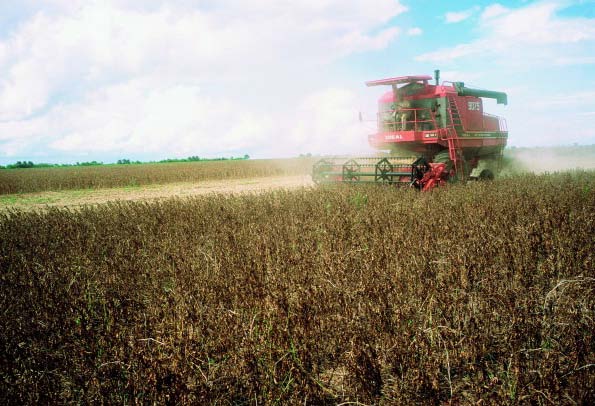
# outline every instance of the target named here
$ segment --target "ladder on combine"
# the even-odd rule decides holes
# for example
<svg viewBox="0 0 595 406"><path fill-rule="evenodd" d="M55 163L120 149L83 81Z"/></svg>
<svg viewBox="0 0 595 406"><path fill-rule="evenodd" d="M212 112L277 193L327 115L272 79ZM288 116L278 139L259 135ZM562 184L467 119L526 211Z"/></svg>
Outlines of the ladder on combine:
<svg viewBox="0 0 595 406"><path fill-rule="evenodd" d="M448 103L447 111L448 110L450 122L444 130L445 135L445 139L448 143L449 157L453 164L457 177L461 180L465 180L464 162L464 158L460 144L459 133L462 133L463 129L462 121L455 98L451 97L447 97Z"/></svg>

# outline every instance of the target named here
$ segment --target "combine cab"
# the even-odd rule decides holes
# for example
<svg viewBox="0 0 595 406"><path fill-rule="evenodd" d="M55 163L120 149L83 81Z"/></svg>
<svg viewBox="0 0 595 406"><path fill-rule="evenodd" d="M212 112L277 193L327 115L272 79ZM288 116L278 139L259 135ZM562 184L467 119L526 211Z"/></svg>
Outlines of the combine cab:
<svg viewBox="0 0 595 406"><path fill-rule="evenodd" d="M482 98L491 98L502 104L507 104L507 95L502 92L466 88L463 82L444 82L439 86L439 71L435 71L435 85L430 84L431 76L407 76L366 82L366 86L389 86L393 88L379 99L377 119L377 132L368 136L369 144L380 151L389 151L380 156L363 158L347 157L327 157L316 163L313 169L313 180L318 183L336 182L355 183L385 183L399 185L410 185L421 190L428 190L452 181L465 181L471 179L492 179L499 170L503 150L506 145L508 135L505 120L483 112Z"/></svg>

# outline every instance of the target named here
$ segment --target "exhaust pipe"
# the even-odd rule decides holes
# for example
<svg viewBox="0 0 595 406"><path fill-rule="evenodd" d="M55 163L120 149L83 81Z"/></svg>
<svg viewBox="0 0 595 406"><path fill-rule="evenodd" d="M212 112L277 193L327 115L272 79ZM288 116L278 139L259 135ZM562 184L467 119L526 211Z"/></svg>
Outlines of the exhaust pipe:
<svg viewBox="0 0 595 406"><path fill-rule="evenodd" d="M434 71L435 81L435 85L437 86L439 85L440 75L440 69L439 71L438 69Z"/></svg>

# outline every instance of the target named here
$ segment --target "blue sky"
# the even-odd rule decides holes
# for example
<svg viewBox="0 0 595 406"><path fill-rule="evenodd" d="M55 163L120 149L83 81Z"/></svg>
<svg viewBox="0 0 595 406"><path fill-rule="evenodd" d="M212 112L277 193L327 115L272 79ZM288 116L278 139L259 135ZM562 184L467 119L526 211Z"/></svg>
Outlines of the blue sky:
<svg viewBox="0 0 595 406"><path fill-rule="evenodd" d="M486 101L486 111L507 118L510 146L595 144L595 1L504 1L286 0L13 0L0 1L0 165L26 159L37 162L114 161L121 158L146 160L197 155L207 157L249 154L253 157L289 157L303 153L334 154L370 152L365 136L374 130L374 123L358 123L358 111L372 120L381 88L366 88L363 81L410 74L430 74L441 68L443 80L459 80L476 87L505 91L510 95L508 107Z"/></svg>

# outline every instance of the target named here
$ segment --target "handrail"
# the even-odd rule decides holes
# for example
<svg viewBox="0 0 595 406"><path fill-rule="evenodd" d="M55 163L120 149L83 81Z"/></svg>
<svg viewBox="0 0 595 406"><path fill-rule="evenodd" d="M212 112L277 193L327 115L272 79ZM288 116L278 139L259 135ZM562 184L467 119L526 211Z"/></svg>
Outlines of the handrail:
<svg viewBox="0 0 595 406"><path fill-rule="evenodd" d="M498 117L499 121L499 127L500 131L508 131L507 124L507 123L506 119L502 117Z"/></svg>
<svg viewBox="0 0 595 406"><path fill-rule="evenodd" d="M400 108L393 110L389 110L377 113L378 117L378 128L380 129L386 127L394 127L394 131L425 131L424 129L420 129L420 125L425 123L429 124L428 131L438 129L434 113L428 108ZM395 116L405 114L410 117L411 113L413 113L413 120L397 120ZM418 119L418 115L421 116L421 112L430 113L427 115L428 119L422 120ZM384 119L388 115L395 118L394 121Z"/></svg>

